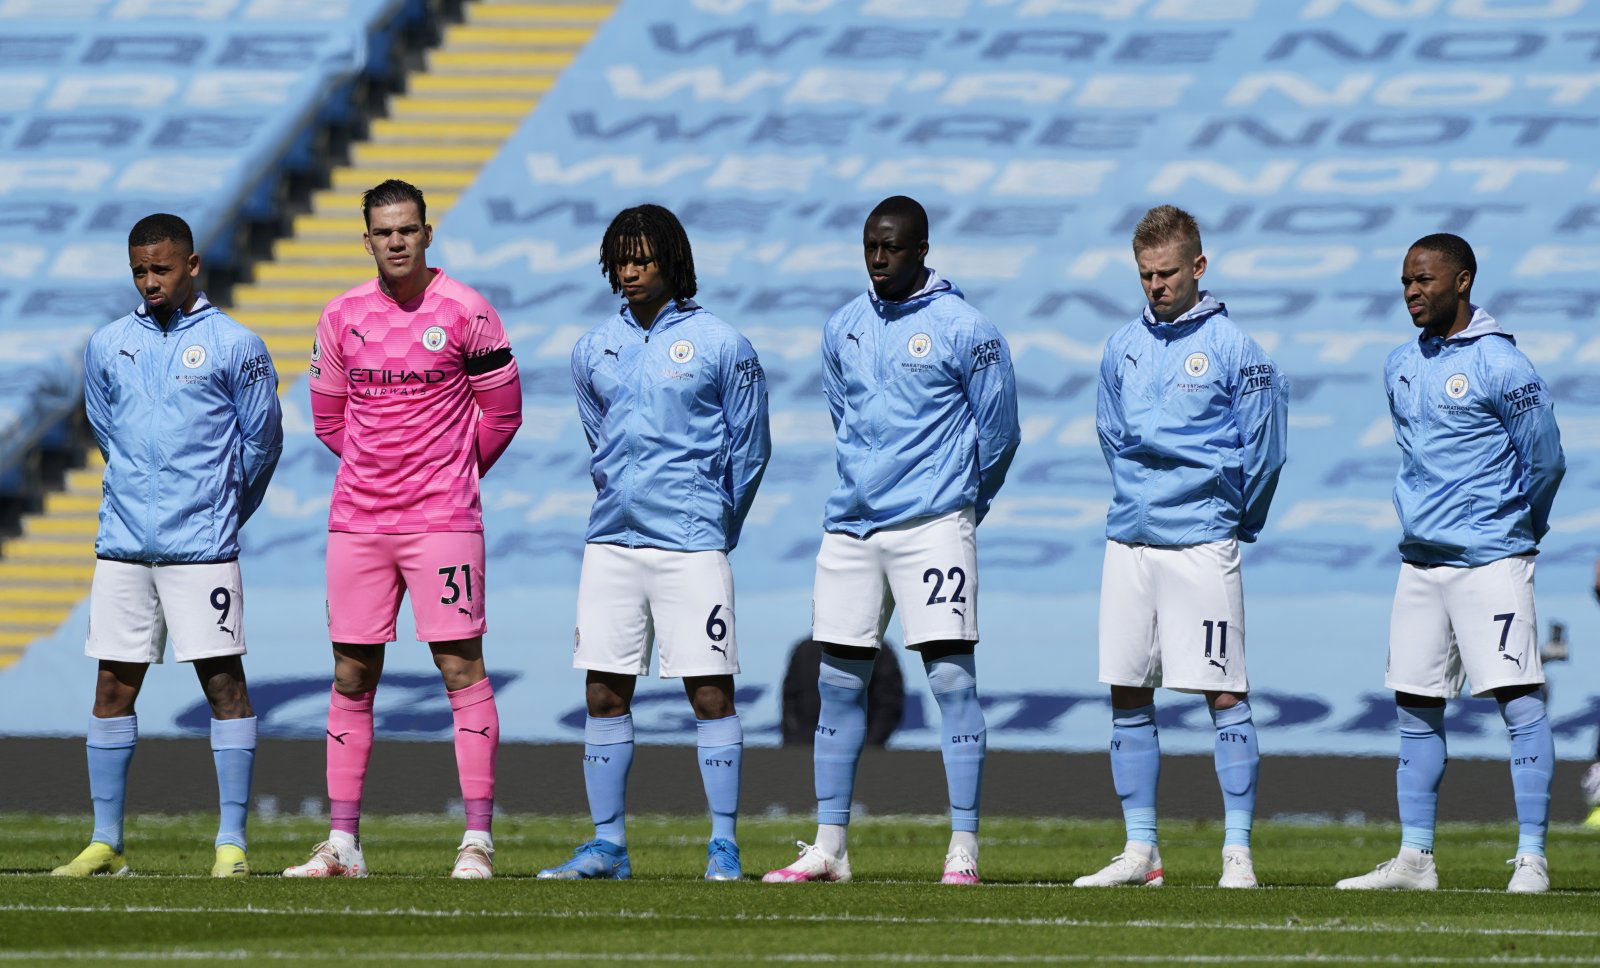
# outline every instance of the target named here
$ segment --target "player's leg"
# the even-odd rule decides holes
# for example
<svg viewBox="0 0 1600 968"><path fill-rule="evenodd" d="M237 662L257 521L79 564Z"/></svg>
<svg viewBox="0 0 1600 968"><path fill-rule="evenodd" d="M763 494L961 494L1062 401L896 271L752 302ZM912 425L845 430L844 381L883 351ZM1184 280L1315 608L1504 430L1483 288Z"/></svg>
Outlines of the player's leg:
<svg viewBox="0 0 1600 968"><path fill-rule="evenodd" d="M1223 799L1225 828L1220 887L1244 888L1257 886L1250 845L1259 763L1259 750L1248 693L1245 622L1239 549L1233 538L1191 546L1149 550L1155 565L1154 580L1164 686L1205 695L1214 726L1214 763Z"/></svg>
<svg viewBox="0 0 1600 968"><path fill-rule="evenodd" d="M161 662L168 632L156 592L153 566L98 559L91 588L89 628L84 653L99 661L94 702L87 729L86 748L94 821L90 844L74 860L51 871L57 876L82 876L125 873L128 869L123 854L123 823L127 773L137 741L135 703L150 662Z"/></svg>
<svg viewBox="0 0 1600 968"><path fill-rule="evenodd" d="M634 730L630 707L638 676L649 673L653 631L648 593L649 562L644 550L592 543L586 545L580 575L573 666L586 671L585 700L587 712L583 764L586 793L594 826L594 837L577 848L569 861L537 872L540 879L625 879L631 876L631 862L626 849L626 789L634 751Z"/></svg>
<svg viewBox="0 0 1600 968"><path fill-rule="evenodd" d="M1548 867L1544 849L1555 755L1553 733L1547 714L1543 673L1538 647L1534 594L1534 560L1527 557L1511 557L1473 568L1455 570L1444 592L1465 670L1477 695L1493 694L1510 734L1510 768L1520 832L1508 891L1537 894L1549 889Z"/></svg>
<svg viewBox="0 0 1600 968"><path fill-rule="evenodd" d="M952 833L941 882L951 884L978 884L978 839L982 770L986 752L986 727L977 692L974 650L978 637L979 578L976 556L975 515L968 509L881 532L881 561L903 628L906 647L920 651L941 717L941 745L951 809Z"/></svg>
<svg viewBox="0 0 1600 968"><path fill-rule="evenodd" d="M847 882L850 878L847 835L856 769L867 738L867 693L877 652L893 604L879 558L877 536L864 540L843 534L824 533L817 559L813 597L812 638L823 648L818 677L819 715L813 746L814 787L817 800L817 831L813 844L798 843L802 851L796 861L763 877L768 884L819 881Z"/></svg>
<svg viewBox="0 0 1600 968"><path fill-rule="evenodd" d="M1439 582L1453 569L1429 569L1402 563L1391 618L1389 654L1385 682L1395 693L1399 739L1396 787L1402 834L1400 853L1368 873L1336 882L1339 889L1436 889L1438 884L1433 845L1438 792L1448 757L1443 723L1446 699L1456 694L1461 682L1460 657L1453 644L1451 624Z"/></svg>
<svg viewBox="0 0 1600 968"><path fill-rule="evenodd" d="M176 661L192 663L211 711L210 735L219 793L219 827L214 843L215 858L211 873L217 877L245 877L249 872L246 856L246 825L258 726L249 699L242 658L246 651L244 598L238 561L221 563L157 565L153 570L160 606L171 635L173 654Z"/></svg>
<svg viewBox="0 0 1600 968"><path fill-rule="evenodd" d="M734 676L740 671L733 579L726 555L720 551L682 552L646 549L641 552L652 562L646 583L662 678L681 678L697 721L697 760L712 819L705 875L708 880L737 880L743 877L736 832L742 765L742 725L734 705Z"/></svg>
<svg viewBox="0 0 1600 968"><path fill-rule="evenodd" d="M217 854L211 875L218 877L242 877L248 875L246 828L257 738L257 719L251 706L241 656L234 655L195 660L194 667L211 711L210 736L219 794L219 823L214 845Z"/></svg>
<svg viewBox="0 0 1600 968"><path fill-rule="evenodd" d="M1075 879L1074 886L1162 885L1164 876L1157 843L1156 795L1160 769L1159 739L1155 723L1154 687L1162 682L1162 656L1156 640L1156 602L1149 548L1108 540L1103 565L1098 628L1099 680L1110 687L1112 730L1109 753L1114 786L1121 803L1125 826L1125 846L1104 869Z"/></svg>
<svg viewBox="0 0 1600 968"><path fill-rule="evenodd" d="M326 602L334 665L325 741L326 779L330 808L329 838L315 846L309 862L284 870L285 877L365 876L367 871L359 830L364 783L373 745L375 693L381 678L387 643L395 640L395 621L405 586L390 535L331 532L328 537L326 568L328 596Z"/></svg>

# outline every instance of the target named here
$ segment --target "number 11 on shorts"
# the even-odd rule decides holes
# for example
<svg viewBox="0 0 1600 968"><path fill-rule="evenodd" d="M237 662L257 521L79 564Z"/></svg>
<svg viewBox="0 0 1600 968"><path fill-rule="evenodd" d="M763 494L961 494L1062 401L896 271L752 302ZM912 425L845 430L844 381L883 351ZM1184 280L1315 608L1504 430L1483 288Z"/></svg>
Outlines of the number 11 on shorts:
<svg viewBox="0 0 1600 968"><path fill-rule="evenodd" d="M1217 649L1216 658L1226 659L1228 624L1226 620L1219 621L1205 620L1201 623L1205 630L1205 637L1204 658L1213 658L1214 636Z"/></svg>

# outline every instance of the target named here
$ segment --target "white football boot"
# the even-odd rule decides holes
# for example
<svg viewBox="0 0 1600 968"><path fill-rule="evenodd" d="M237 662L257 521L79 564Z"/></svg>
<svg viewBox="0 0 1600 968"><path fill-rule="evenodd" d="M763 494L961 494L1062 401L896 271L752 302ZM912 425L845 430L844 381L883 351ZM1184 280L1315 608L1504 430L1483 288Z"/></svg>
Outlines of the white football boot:
<svg viewBox="0 0 1600 968"><path fill-rule="evenodd" d="M300 878L343 877L367 877L367 870L360 844L348 845L336 844L330 840L321 842L314 847L312 855L306 863L288 868L283 871L283 877Z"/></svg>
<svg viewBox="0 0 1600 968"><path fill-rule="evenodd" d="M1531 854L1521 854L1507 862L1515 867L1507 888L1509 893L1543 893L1549 890L1550 885L1547 859L1543 856Z"/></svg>
<svg viewBox="0 0 1600 968"><path fill-rule="evenodd" d="M765 883L829 882L844 883L851 879L851 872L847 853L836 858L826 853L816 846L797 841L800 853L797 859L787 867L766 873L761 880Z"/></svg>
<svg viewBox="0 0 1600 968"><path fill-rule="evenodd" d="M1242 845L1224 846L1222 853L1223 866L1222 874L1217 886L1221 888L1254 888L1259 885L1253 868L1251 849Z"/></svg>
<svg viewBox="0 0 1600 968"><path fill-rule="evenodd" d="M1108 865L1095 873L1078 877L1073 883L1073 887L1108 887L1129 885L1151 887L1160 887L1164 882L1164 872L1158 850L1155 846L1129 843L1122 854L1116 855Z"/></svg>
<svg viewBox="0 0 1600 968"><path fill-rule="evenodd" d="M1436 865L1432 854L1422 855L1420 866L1398 856L1380 864L1372 871L1366 874L1340 880L1334 887L1343 890L1437 890L1439 885Z"/></svg>
<svg viewBox="0 0 1600 968"><path fill-rule="evenodd" d="M450 876L455 879L489 879L493 877L493 859L494 849L492 844L477 836L468 836L461 842Z"/></svg>
<svg viewBox="0 0 1600 968"><path fill-rule="evenodd" d="M977 859L967 848L958 846L951 849L946 857L940 883L950 885L976 885L981 883Z"/></svg>

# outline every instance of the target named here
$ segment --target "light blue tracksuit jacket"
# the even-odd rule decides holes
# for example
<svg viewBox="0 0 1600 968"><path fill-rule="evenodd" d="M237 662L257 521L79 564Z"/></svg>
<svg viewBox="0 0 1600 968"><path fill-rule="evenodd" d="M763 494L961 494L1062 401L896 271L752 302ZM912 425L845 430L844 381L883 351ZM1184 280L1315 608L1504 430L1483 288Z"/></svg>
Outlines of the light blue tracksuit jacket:
<svg viewBox="0 0 1600 968"><path fill-rule="evenodd" d="M261 503L283 447L276 371L262 339L214 307L201 294L190 314L177 309L164 327L142 307L93 333L85 350L85 406L100 450L106 461L95 554L101 558L142 563L204 563L228 561L239 557L238 531Z"/></svg>
<svg viewBox="0 0 1600 968"><path fill-rule="evenodd" d="M571 365L580 418L592 450L590 469L597 496L591 511L586 541L678 551L734 550L771 453L765 372L752 345L728 324L691 301L666 306L648 330L640 326L627 306L583 336L572 350Z"/></svg>
<svg viewBox="0 0 1600 968"><path fill-rule="evenodd" d="M1196 306L1173 322L1158 322L1147 306L1142 317L1123 326L1108 339L1101 364L1097 403L1097 430L1114 486L1107 519L1107 537L1124 543L1185 546L1232 538L1254 542L1262 528L1286 458L1287 419L1284 383L1267 353L1228 318L1225 305L1203 290Z"/></svg>
<svg viewBox="0 0 1600 968"><path fill-rule="evenodd" d="M833 313L822 335L823 383L836 433L836 459L839 483L826 502L824 530L861 536L889 526L972 507L981 522L999 490L1020 441L1015 380L1009 348L996 327L963 299L960 289L931 270L923 287L903 302L881 302L870 290Z"/></svg>
<svg viewBox="0 0 1600 968"><path fill-rule="evenodd" d="M1475 306L1470 324L1459 336L1446 340L1419 336L1394 350L1386 361L1384 379L1402 461L1392 497L1404 531L1400 549L1403 560L1426 565L1477 566L1514 555L1532 553L1549 528L1550 510L1566 468L1551 394L1526 357L1490 315Z"/></svg>

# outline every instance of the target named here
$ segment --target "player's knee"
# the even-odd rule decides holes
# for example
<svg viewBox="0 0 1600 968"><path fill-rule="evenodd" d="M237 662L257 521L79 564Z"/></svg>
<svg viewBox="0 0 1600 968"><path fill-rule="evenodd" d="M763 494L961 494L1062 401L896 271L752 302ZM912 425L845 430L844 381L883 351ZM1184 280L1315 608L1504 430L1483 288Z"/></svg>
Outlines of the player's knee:
<svg viewBox="0 0 1600 968"><path fill-rule="evenodd" d="M139 692L139 684L127 681L112 670L101 667L97 678L93 710L93 715L97 718L112 718L134 715L135 702Z"/></svg>
<svg viewBox="0 0 1600 968"><path fill-rule="evenodd" d="M705 721L723 719L735 714L732 678L719 676L686 680L685 685L689 695L690 702L697 720Z"/></svg>
<svg viewBox="0 0 1600 968"><path fill-rule="evenodd" d="M590 680L586 687L586 703L588 716L596 718L613 718L628 714L631 710L631 695L626 694L607 683Z"/></svg>
<svg viewBox="0 0 1600 968"><path fill-rule="evenodd" d="M1141 687L1111 686L1110 690L1112 706L1116 709L1135 709L1154 704L1154 689Z"/></svg>
<svg viewBox="0 0 1600 968"><path fill-rule="evenodd" d="M349 696L356 696L376 689L379 681L379 671L370 667L352 664L341 663L336 667L334 675L334 689L342 695Z"/></svg>

